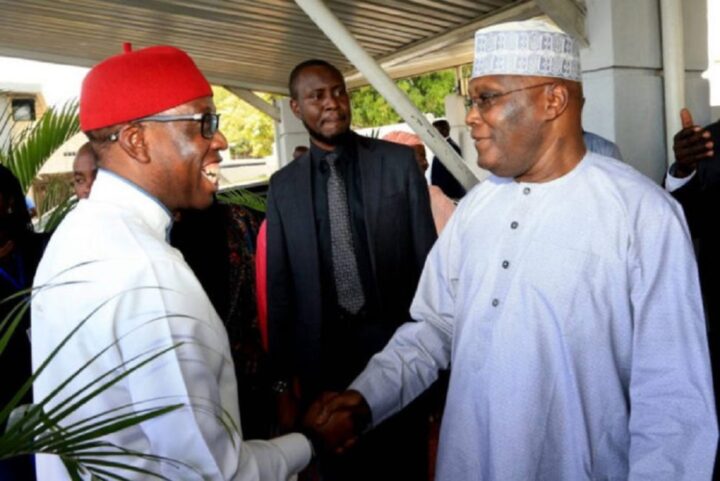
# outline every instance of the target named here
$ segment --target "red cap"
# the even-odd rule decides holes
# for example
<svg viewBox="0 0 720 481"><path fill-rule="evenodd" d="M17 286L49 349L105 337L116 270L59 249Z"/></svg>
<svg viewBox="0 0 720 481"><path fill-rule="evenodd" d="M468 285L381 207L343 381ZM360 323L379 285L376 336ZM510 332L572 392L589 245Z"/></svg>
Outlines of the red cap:
<svg viewBox="0 0 720 481"><path fill-rule="evenodd" d="M80 127L85 132L111 126L155 114L202 97L212 96L212 89L191 58L182 50L168 46L155 46L132 52L129 44L124 44L124 53L108 58L92 68L83 81L80 99Z"/></svg>

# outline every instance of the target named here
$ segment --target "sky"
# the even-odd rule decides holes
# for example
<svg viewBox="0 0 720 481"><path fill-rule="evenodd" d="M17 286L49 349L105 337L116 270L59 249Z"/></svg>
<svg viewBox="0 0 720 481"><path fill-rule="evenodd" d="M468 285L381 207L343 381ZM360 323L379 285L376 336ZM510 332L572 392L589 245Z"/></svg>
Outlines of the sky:
<svg viewBox="0 0 720 481"><path fill-rule="evenodd" d="M70 99L78 97L81 83L88 69L84 68L12 58L0 57L0 83L19 83L40 85L48 106L62 104Z"/></svg>

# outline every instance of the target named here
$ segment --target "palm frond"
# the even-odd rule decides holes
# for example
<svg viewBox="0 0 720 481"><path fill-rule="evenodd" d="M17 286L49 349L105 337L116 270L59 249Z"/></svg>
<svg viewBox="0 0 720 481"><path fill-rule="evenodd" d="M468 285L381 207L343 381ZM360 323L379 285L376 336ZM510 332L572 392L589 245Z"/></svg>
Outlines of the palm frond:
<svg viewBox="0 0 720 481"><path fill-rule="evenodd" d="M20 134L8 155L0 156L0 161L13 172L20 182L23 191L27 192L33 180L43 165L55 151L74 135L80 131L78 112L78 104L76 100L66 102L61 108L50 107L38 121Z"/></svg>
<svg viewBox="0 0 720 481"><path fill-rule="evenodd" d="M266 212L266 207L267 201L265 195L258 194L246 189L239 189L219 193L217 196L218 200L222 203L230 205L238 205L250 208L259 212Z"/></svg>
<svg viewBox="0 0 720 481"><path fill-rule="evenodd" d="M50 212L47 213L42 220L40 228L42 232L51 233L53 232L68 213L77 205L78 200L75 196L70 196L65 199Z"/></svg>
<svg viewBox="0 0 720 481"><path fill-rule="evenodd" d="M95 479L108 479L125 480L125 476L141 474L146 478L168 479L148 469L132 464L132 458L142 458L153 463L168 464L198 472L197 469L182 462L155 455L133 452L103 440L106 436L186 406L185 401L158 406L160 400L146 400L152 406L142 407L143 402L130 404L71 423L59 424L81 406L98 396L133 372L142 368L188 341L153 349L126 360L120 365L100 375L64 399L56 399L64 388L104 352L115 347L120 338L94 356L66 379L58 379L58 387L34 405L21 407L18 416L15 409L23 396L67 343L96 312L113 299L126 293L124 292L103 302L77 324L40 365L35 372L6 406L0 406L0 427L7 421L7 427L3 433L0 429L0 459L24 454L43 453L59 455L72 480L81 479L88 474ZM21 300L0 323L0 355L27 309L30 299L25 291L11 297ZM228 431L229 437L240 433L228 412L220 408L221 415L215 414L218 407L210 400L207 408L195 401L189 400L194 410L215 416ZM34 296L39 291L78 282L72 281L45 285L35 289ZM137 329L162 319L168 315L153 318L140 325ZM142 286L129 290L146 289L164 289L158 286ZM188 317L180 314L169 315L175 317Z"/></svg>

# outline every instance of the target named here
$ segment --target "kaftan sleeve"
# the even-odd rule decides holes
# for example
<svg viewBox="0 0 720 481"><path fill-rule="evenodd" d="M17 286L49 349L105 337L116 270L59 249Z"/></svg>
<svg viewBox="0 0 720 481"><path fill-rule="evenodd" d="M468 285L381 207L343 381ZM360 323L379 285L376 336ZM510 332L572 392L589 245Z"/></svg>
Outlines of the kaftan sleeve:
<svg viewBox="0 0 720 481"><path fill-rule="evenodd" d="M311 458L311 448L306 438L298 434L275 440L251 443L243 440L238 425L237 389L225 330L201 288L188 268L178 262L155 262L138 273L133 286L162 286L162 288L142 288L129 291L117 306L116 319L123 319L125 328L129 326L128 319L138 319L136 332L124 337L119 346L123 359L129 360L142 353L180 343L179 347L154 360L146 369L139 370L128 377L128 385L132 401L143 407L184 403L182 408L140 424L151 453L180 461L193 469L167 463L161 465L161 474L172 480L260 481L283 480L303 468Z"/></svg>
<svg viewBox="0 0 720 481"><path fill-rule="evenodd" d="M399 327L385 348L370 360L367 367L349 387L362 393L371 408L374 426L405 407L435 381L439 370L449 367L451 357L457 278L457 266L460 257L458 243L461 222L455 214L428 255L411 308L411 316L416 322L409 322Z"/></svg>
<svg viewBox="0 0 720 481"><path fill-rule="evenodd" d="M633 350L630 381L630 480L674 481L709 480L712 474L717 442L717 428L704 316L696 264L690 240L681 210L675 202L649 195L641 201L636 213L630 213L632 227L628 258L631 306L633 315Z"/></svg>

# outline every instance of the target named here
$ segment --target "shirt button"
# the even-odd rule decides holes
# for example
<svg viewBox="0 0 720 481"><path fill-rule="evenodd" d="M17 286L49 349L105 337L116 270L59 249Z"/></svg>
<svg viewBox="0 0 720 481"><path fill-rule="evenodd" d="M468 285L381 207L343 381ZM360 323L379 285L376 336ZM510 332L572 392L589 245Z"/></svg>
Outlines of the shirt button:
<svg viewBox="0 0 720 481"><path fill-rule="evenodd" d="M523 190L523 194L528 195L530 194L531 190L529 187L525 187Z"/></svg>
<svg viewBox="0 0 720 481"><path fill-rule="evenodd" d="M508 268L510 263L508 262L510 261L505 260L502 262L502 266L505 270L506 269Z"/></svg>
<svg viewBox="0 0 720 481"><path fill-rule="evenodd" d="M493 307L497 307L499 304L499 300L497 299L493 299L492 301L492 305Z"/></svg>
<svg viewBox="0 0 720 481"><path fill-rule="evenodd" d="M519 225L518 222L514 221L510 224L511 229L517 229L518 225Z"/></svg>

